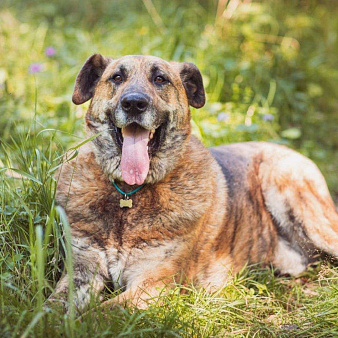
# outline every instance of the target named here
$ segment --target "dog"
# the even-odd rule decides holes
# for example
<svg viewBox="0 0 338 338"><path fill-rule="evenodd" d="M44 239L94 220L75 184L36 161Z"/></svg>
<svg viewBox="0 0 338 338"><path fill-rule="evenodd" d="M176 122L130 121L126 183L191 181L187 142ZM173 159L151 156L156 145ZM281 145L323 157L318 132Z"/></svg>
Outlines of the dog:
<svg viewBox="0 0 338 338"><path fill-rule="evenodd" d="M226 285L227 279L246 265L254 263L271 264L283 274L297 275L304 271L317 250L338 257L338 216L324 179L316 165L305 157L283 146L260 142L239 143L206 149L198 139L191 135L191 115L189 107L201 108L206 101L201 73L193 63L168 62L153 56L126 56L115 60L95 53L88 59L77 76L72 101L78 105L91 100L85 119L87 135L93 140L81 147L78 156L64 165L59 173L56 202L66 211L71 226L73 263L74 301L79 310L84 309L92 293L99 295L107 281L112 281L115 289L123 291L109 302L115 304L129 303L143 308L164 289L176 284L191 283L210 291L219 289ZM66 273L60 280L50 301L63 300L68 293L69 277Z"/></svg>

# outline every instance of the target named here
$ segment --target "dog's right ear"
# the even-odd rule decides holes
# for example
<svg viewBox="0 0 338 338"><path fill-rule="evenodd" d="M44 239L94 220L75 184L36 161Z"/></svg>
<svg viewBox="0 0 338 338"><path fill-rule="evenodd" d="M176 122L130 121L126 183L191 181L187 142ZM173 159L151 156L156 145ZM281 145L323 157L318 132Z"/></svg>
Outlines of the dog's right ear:
<svg viewBox="0 0 338 338"><path fill-rule="evenodd" d="M76 79L74 90L72 98L73 103L77 105L81 104L87 101L93 97L95 87L107 66L111 61L111 59L105 57L100 54L95 54L90 57L87 60L80 71Z"/></svg>
<svg viewBox="0 0 338 338"><path fill-rule="evenodd" d="M186 62L170 62L178 71L187 95L188 101L191 106L196 108L200 108L204 106L205 102L205 93L204 89L202 76L199 70L195 64Z"/></svg>

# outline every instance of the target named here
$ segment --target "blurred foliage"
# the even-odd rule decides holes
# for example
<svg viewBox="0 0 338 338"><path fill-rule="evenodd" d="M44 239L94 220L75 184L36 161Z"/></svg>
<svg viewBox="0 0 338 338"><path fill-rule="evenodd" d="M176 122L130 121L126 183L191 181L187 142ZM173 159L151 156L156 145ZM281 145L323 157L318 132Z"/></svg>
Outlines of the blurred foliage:
<svg viewBox="0 0 338 338"><path fill-rule="evenodd" d="M58 137L63 145L68 146L75 141L73 134L82 136L82 118L87 105L76 107L71 104L71 96L75 77L85 59L90 55L97 52L115 57L127 54L152 54L166 59L195 62L203 73L208 99L207 105L202 109L193 111L195 133L200 135L207 146L225 143L255 140L266 140L286 144L297 149L314 160L322 170L334 195L338 196L338 179L336 173L338 140L337 135L338 81L338 19L338 6L335 0L318 1L312 0L293 1L265 0L258 1L238 0L161 1L139 0L92 1L88 0L2 0L0 4L0 113L0 137L8 142L30 126L32 117L36 114L38 128L55 128L65 132Z"/></svg>

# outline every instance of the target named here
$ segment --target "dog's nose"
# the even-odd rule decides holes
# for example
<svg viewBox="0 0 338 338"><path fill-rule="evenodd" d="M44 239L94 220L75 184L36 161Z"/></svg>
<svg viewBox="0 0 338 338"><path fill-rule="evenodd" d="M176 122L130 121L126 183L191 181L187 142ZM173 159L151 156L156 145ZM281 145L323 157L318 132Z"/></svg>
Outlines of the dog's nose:
<svg viewBox="0 0 338 338"><path fill-rule="evenodd" d="M121 105L124 111L130 113L139 113L143 112L148 108L150 101L149 97L142 93L127 93L121 97Z"/></svg>

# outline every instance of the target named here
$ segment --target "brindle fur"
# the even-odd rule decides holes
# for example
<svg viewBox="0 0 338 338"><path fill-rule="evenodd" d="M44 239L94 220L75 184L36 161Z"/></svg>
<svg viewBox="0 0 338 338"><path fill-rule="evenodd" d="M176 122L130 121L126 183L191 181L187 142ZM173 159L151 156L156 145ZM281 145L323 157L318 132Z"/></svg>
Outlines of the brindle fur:
<svg viewBox="0 0 338 338"><path fill-rule="evenodd" d="M324 179L316 166L308 159L285 147L266 143L250 142L206 149L196 138L190 135L190 117L189 104L199 108L205 103L202 79L195 65L184 63L170 63L155 57L141 56L127 56L117 60L112 60L97 54L87 60L77 79L73 97L75 103L80 104L92 98L86 117L88 136L102 132L93 142L82 147L77 158L63 165L57 188L57 201L66 211L71 225L73 242L74 278L76 287L75 300L78 307L83 308L88 301L90 289L97 294L103 289L105 281L112 280L116 288L124 290L112 303L129 301L138 306L144 306L147 300L159 294L164 285L191 282L210 290L224 286L230 274L238 271L248 263L272 263L283 273L298 274L306 269L308 262L316 248L338 257L338 217ZM120 195L110 181L115 180L124 191L134 189L122 181L120 167L121 151L109 129L114 125L121 127L132 121L142 123L150 129L165 125L161 146L151 160L147 184L133 196L133 207L121 209L119 205ZM143 115L129 118L120 110L119 99L123 93L135 90L144 92L152 98L151 107ZM51 301L64 296L68 289L68 278L66 274L59 282ZM150 79L157 72L165 74L172 84L157 89ZM126 81L117 87L108 79L118 70L124 74Z"/></svg>

